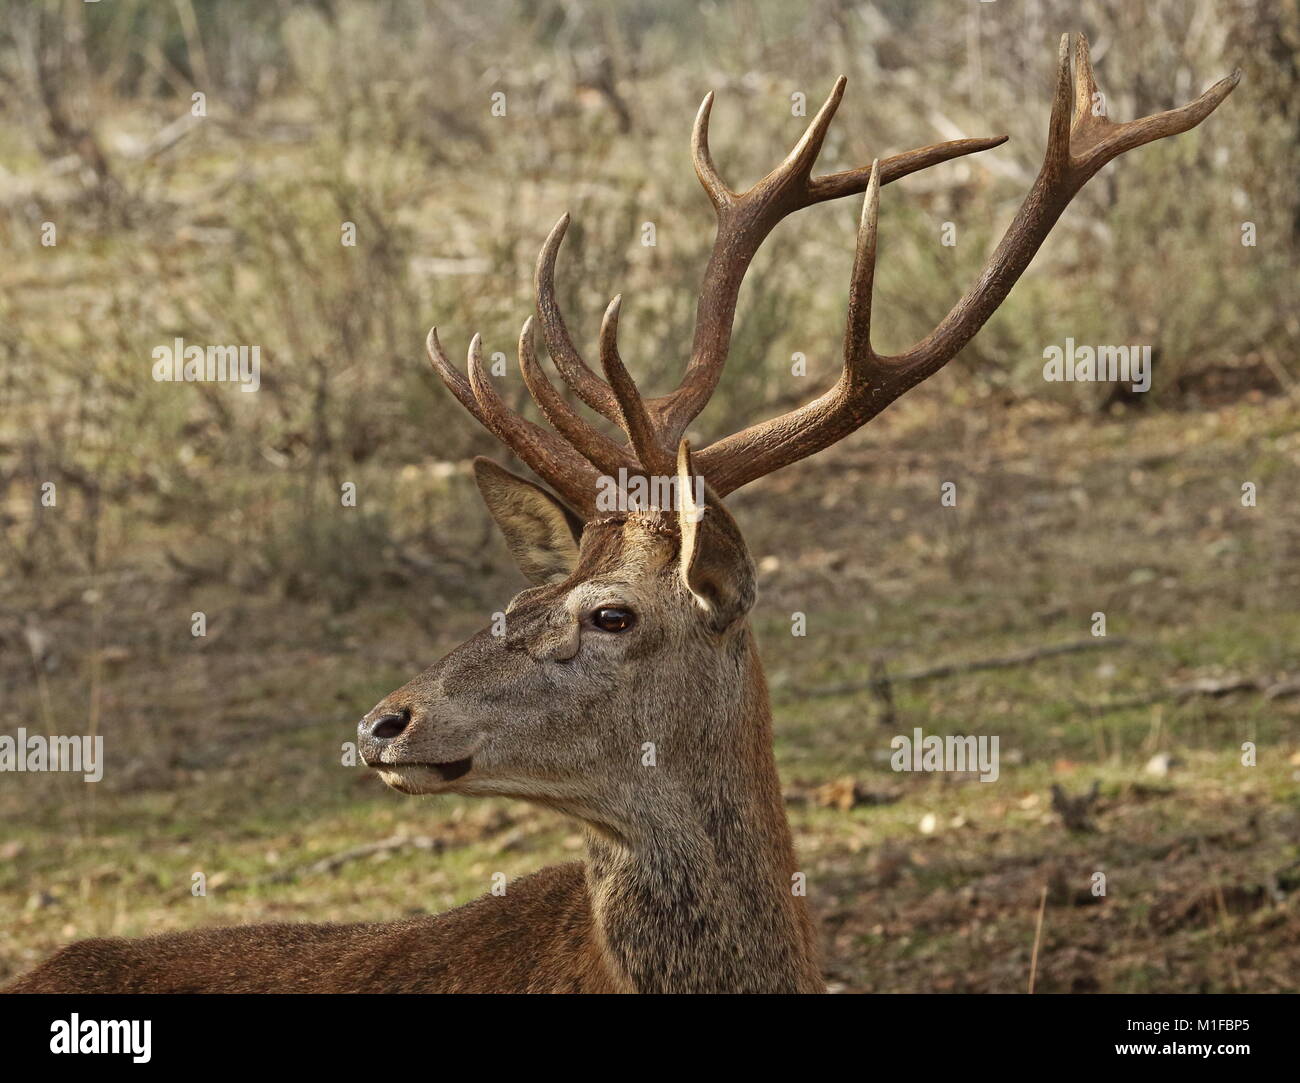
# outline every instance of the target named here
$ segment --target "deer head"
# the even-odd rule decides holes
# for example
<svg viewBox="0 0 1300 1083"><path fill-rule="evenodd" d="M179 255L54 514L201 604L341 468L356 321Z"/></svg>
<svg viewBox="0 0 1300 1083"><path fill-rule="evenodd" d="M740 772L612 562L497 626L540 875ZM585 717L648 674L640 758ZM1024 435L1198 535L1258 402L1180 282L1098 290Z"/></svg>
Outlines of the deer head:
<svg viewBox="0 0 1300 1083"><path fill-rule="evenodd" d="M537 361L530 318L517 344L522 377L553 432L510 411L485 373L477 335L469 346L468 378L447 361L435 330L428 337L430 359L455 398L553 489L556 496L482 458L474 465L480 491L530 586L509 603L504 636L485 630L376 706L359 725L363 757L391 786L408 793L503 794L558 807L588 822L602 838L625 841L700 828L700 846L717 848L726 831L770 834L770 851L788 853L762 676L745 618L755 596L754 569L739 530L721 501L728 493L843 439L955 356L1002 302L1076 192L1109 160L1134 147L1192 128L1217 107L1239 80L1236 72L1182 108L1122 124L1092 114L1095 88L1086 38L1078 37L1072 68L1067 35L1061 43L1044 163L1028 195L977 281L926 338L899 356L882 356L869 343L880 187L918 170L1000 144L1006 138L966 139L908 151L866 167L814 178L814 164L845 87L842 77L787 159L745 193L734 192L720 179L707 144L712 93L701 104L693 132L694 167L717 215L717 236L701 287L691 356L679 388L660 398L642 398L616 347L620 298L608 305L599 334L600 376L579 356L556 303L553 271L568 219L560 218L541 251L535 277L537 320L555 368L579 400L621 429L626 441L611 440L566 402ZM737 297L745 271L762 241L782 218L812 204L865 192L848 300L842 371L834 387L806 406L713 442L694 455L681 437L717 387L728 352ZM601 477L677 477L673 503L608 517L595 506ZM704 507L692 496L703 478Z"/></svg>
<svg viewBox="0 0 1300 1083"><path fill-rule="evenodd" d="M711 702L735 703L751 681L750 641L743 620L754 597L754 570L739 531L719 503L696 524L689 499L680 509L653 509L581 523L555 496L481 458L474 467L480 491L530 585L506 609L502 635L486 629L381 703L361 724L364 756L392 786L405 792L453 792L521 797L556 807L619 835L634 834L646 792L684 785L701 758L743 745L743 734L728 733L731 711L710 712ZM698 546L683 545L683 536L700 538Z"/></svg>

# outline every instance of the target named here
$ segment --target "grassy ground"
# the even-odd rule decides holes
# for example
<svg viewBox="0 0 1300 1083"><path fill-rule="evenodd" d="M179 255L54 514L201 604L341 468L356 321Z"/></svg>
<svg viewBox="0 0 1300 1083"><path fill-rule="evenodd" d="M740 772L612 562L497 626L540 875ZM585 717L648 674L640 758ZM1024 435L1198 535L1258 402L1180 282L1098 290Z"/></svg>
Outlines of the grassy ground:
<svg viewBox="0 0 1300 1083"><path fill-rule="evenodd" d="M1216 410L1085 417L1035 402L1008 409L964 395L957 375L942 375L844 447L741 493L733 502L763 573L756 622L773 689L779 758L798 847L824 937L826 976L837 990L1021 991L1027 987L1040 900L1046 897L1035 979L1039 991L1293 991L1300 960L1300 695L1177 694L1195 678L1251 677L1270 684L1300 673L1300 534L1293 506L1300 447L1293 404L1281 398L1245 400ZM6 775L0 785L0 980L73 938L269 920L378 920L438 911L489 890L493 872L513 877L581 852L576 828L552 814L502 802L403 798L340 759L359 715L486 620L517 585L500 541L483 545L485 517L458 474L442 494L462 508L464 591L447 597L442 571L409 571L403 583L379 583L353 608L190 580L147 535L107 554L98 573L4 585L1 728L104 733L110 769L96 786L61 776ZM912 730L999 735L1003 764L996 784L891 772L889 739ZM1108 638L1126 641L1004 668L892 683L892 709L870 688L809 695L887 675L1088 638L1094 612L1106 613ZM1100 782L1093 832L1070 833L1050 807L1053 782L1077 795ZM940 482L957 482L958 507L940 507ZM193 610L208 613L210 635L190 636ZM1144 769L1162 751L1177 758L1166 775ZM1258 507L1241 507L1241 482L1258 484ZM350 852L393 837L407 842L375 853ZM1244 741L1257 743L1257 766L1241 766ZM806 614L807 636L790 635L793 612ZM207 896L190 893L193 873L206 875ZM1105 873L1105 897L1091 894L1095 873Z"/></svg>

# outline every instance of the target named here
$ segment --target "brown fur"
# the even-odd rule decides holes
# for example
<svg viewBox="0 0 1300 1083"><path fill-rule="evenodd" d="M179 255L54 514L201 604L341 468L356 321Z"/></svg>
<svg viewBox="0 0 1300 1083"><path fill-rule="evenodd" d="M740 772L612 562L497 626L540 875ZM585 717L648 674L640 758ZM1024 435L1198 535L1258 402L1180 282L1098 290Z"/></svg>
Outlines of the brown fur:
<svg viewBox="0 0 1300 1083"><path fill-rule="evenodd" d="M487 895L442 915L386 924L273 924L235 928L214 928L135 939L92 939L73 944L3 990L10 993L190 993L199 992L260 993L609 992L615 990L594 943L582 864L573 863L545 869L508 885L504 896Z"/></svg>

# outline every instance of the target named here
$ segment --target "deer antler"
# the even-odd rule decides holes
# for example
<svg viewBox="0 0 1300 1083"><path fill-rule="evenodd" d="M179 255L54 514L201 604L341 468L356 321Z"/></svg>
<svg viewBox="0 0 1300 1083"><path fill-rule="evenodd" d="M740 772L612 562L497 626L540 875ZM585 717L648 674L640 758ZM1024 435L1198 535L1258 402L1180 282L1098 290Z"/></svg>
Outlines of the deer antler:
<svg viewBox="0 0 1300 1083"><path fill-rule="evenodd" d="M728 352L737 298L749 263L764 239L783 218L802 208L865 190L871 168L867 167L815 178L810 175L848 80L840 76L828 98L785 161L745 193L733 193L719 177L708 147L708 124L714 93L707 94L696 117L692 143L696 172L715 209L719 225L699 296L691 359L679 387L668 395L643 401L644 410L655 432L653 458L674 464L677 444L686 427L701 411L718 383ZM561 376L582 402L621 426L624 412L615 390L589 367L573 345L555 297L554 272L558 250L570 220L566 213L553 228L539 256L534 280L538 315L547 347ZM886 184L917 171L957 157L999 146L1007 137L956 140L904 152L880 162L881 184Z"/></svg>
<svg viewBox="0 0 1300 1083"><path fill-rule="evenodd" d="M869 186L859 232L844 347L844 366L837 384L819 399L788 414L751 427L700 450L697 459L700 469L720 496L824 448L855 431L909 389L935 373L965 346L1003 301L1073 197L1102 166L1125 151L1194 127L1217 107L1239 82L1239 69L1181 108L1120 124L1092 113L1096 88L1086 36L1078 35L1072 84L1068 33L1060 41L1056 87L1043 166L1013 221L975 283L928 336L904 353L889 358L873 352L869 342L871 289L874 269L878 186Z"/></svg>
<svg viewBox="0 0 1300 1083"><path fill-rule="evenodd" d="M630 446L621 446L598 431L566 403L544 375L533 351L530 319L520 338L518 359L530 393L563 440L508 410L483 370L478 336L470 346L469 381L448 362L433 331L428 348L437 371L460 402L579 511L590 514L599 472L635 471L671 476L681 437L715 390L728 354L737 299L746 270L763 240L785 216L816 203L866 191L848 300L842 373L834 386L812 403L724 438L699 451L694 462L718 497L820 450L855 431L901 395L949 362L999 307L1073 197L1102 166L1128 149L1193 128L1219 105L1241 79L1237 70L1182 108L1119 124L1093 112L1096 89L1085 36L1078 37L1072 74L1068 35L1062 36L1044 165L1010 226L974 284L931 333L906 352L893 357L877 354L869 343L880 187L915 171L1005 142L1005 137L959 140L908 151L861 168L815 178L811 173L846 85L843 76L786 159L745 193L735 193L721 180L708 146L708 126L714 94L706 95L695 121L692 146L696 172L716 211L717 233L700 292L691 357L677 390L658 398L644 400L618 354L616 337L620 297L610 303L600 329L600 355L605 380L588 366L572 343L554 295L554 265L569 218L560 218L539 255L535 278L538 322L558 373L583 402L622 428Z"/></svg>
<svg viewBox="0 0 1300 1083"><path fill-rule="evenodd" d="M511 411L501 399L482 367L480 336L475 335L470 343L468 363L469 380L452 365L442 349L435 326L427 336L426 347L435 370L452 393L471 414L549 484L576 510L586 515L593 509L599 471L575 446ZM526 323L520 344L521 360L532 344L523 342L532 328Z"/></svg>
<svg viewBox="0 0 1300 1083"><path fill-rule="evenodd" d="M699 109L693 132L693 157L697 175L714 206L718 221L717 237L706 269L698 303L691 359L678 389L655 403L667 443L674 447L688 424L701 412L717 385L728 353L737 298L746 270L761 243L781 219L802 208L863 191L868 186L873 166L814 178L811 173L848 81L842 75L802 137L781 164L742 195L732 192L721 179L709 150L708 129L714 94L708 93ZM879 184L887 184L909 174L956 157L996 147L1006 141L1006 136L952 141L913 150L879 161Z"/></svg>
<svg viewBox="0 0 1300 1083"><path fill-rule="evenodd" d="M582 401L615 424L620 422L618 406L612 391L590 368L579 354L570 337L555 296L554 277L556 257L570 220L566 212L557 222L548 236L538 257L534 279L537 312L547 348L557 369L565 381Z"/></svg>

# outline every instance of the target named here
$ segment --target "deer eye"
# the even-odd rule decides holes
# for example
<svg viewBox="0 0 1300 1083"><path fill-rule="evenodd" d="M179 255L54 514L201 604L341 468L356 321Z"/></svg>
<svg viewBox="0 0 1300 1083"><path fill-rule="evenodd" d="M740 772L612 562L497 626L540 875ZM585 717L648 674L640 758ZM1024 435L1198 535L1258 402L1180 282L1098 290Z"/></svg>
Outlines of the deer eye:
<svg viewBox="0 0 1300 1083"><path fill-rule="evenodd" d="M590 620L594 627L606 632L615 633L627 631L635 624L636 616L631 610L619 607L603 607L594 611L590 616Z"/></svg>

